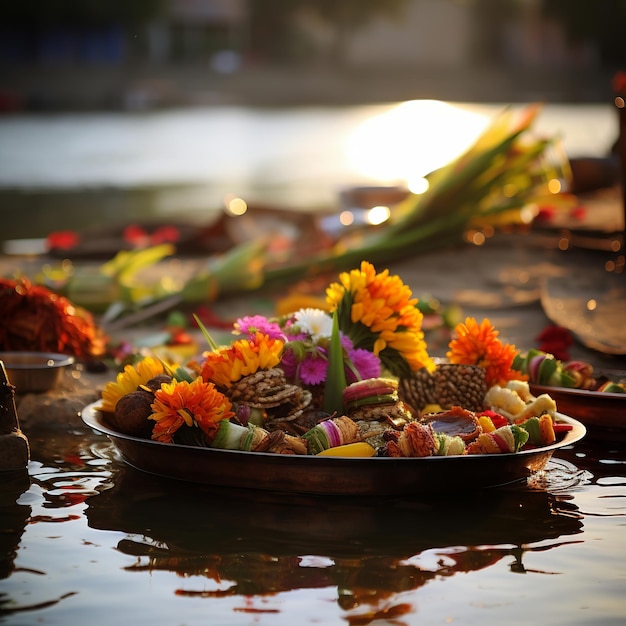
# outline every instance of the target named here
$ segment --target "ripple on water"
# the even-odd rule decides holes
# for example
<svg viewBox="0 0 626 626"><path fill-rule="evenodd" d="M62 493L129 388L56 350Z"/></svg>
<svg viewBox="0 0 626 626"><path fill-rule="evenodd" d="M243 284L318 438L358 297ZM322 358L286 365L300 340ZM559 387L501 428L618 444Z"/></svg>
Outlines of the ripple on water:
<svg viewBox="0 0 626 626"><path fill-rule="evenodd" d="M528 486L532 489L546 490L555 493L574 490L588 486L593 481L593 474L586 470L580 469L572 463L563 459L553 457L549 462L544 470L530 477L528 481Z"/></svg>
<svg viewBox="0 0 626 626"><path fill-rule="evenodd" d="M29 472L31 479L31 486L27 494L37 494L38 504L48 509L60 509L82 504L86 498L97 494L112 485L113 477L111 466L114 456L109 442L84 442L77 449L71 450L61 447L42 461L32 460L29 466ZM39 503L43 496L44 502ZM24 493L22 497L29 497Z"/></svg>

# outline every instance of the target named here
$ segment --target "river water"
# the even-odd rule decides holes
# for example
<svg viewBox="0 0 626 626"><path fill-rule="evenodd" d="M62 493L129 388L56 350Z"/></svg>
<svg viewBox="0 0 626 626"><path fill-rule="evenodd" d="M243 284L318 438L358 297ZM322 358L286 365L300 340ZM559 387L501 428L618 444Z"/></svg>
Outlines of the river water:
<svg viewBox="0 0 626 626"><path fill-rule="evenodd" d="M545 473L529 484L468 493L445 493L390 499L323 498L221 490L149 476L122 463L106 438L75 424L66 429L30 428L32 455L28 479L2 482L2 579L0 583L0 623L16 626L127 623L162 625L355 625L472 624L623 625L626 541L626 453L623 441L588 439L556 452Z"/></svg>
<svg viewBox="0 0 626 626"><path fill-rule="evenodd" d="M340 189L355 185L410 185L462 152L506 105L446 102L422 100L391 104L340 107L260 108L238 107L212 107L140 113L133 112L37 115L11 115L0 118L0 210L3 224L0 240L45 236L52 231L120 221L188 216L201 220L223 207L225 196L235 194L248 202L294 209L335 207ZM545 104L534 125L535 134L559 138L568 156L605 156L617 134L617 120L613 106L600 104L568 105Z"/></svg>

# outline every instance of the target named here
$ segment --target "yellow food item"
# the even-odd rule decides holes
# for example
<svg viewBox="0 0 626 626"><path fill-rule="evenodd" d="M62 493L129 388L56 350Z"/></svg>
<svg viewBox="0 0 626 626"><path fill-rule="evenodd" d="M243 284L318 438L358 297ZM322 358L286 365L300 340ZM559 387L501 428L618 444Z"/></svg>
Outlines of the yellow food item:
<svg viewBox="0 0 626 626"><path fill-rule="evenodd" d="M524 409L519 413L515 414L513 419L516 423L520 423L533 416L540 416L544 413L555 413L557 408L556 403L553 398L544 392L536 398L530 403L526 405Z"/></svg>
<svg viewBox="0 0 626 626"><path fill-rule="evenodd" d="M376 451L371 445L365 442L357 442L333 447L322 451L317 454L317 456L346 457L370 457L374 455Z"/></svg>
<svg viewBox="0 0 626 626"><path fill-rule="evenodd" d="M550 445L556 441L556 436L554 430L553 421L552 416L548 413L542 415L539 419L539 424L542 444L546 445Z"/></svg>
<svg viewBox="0 0 626 626"><path fill-rule="evenodd" d="M493 410L510 418L519 415L526 408L526 404L514 390L506 387L501 387L498 385L494 385L488 391L485 397L485 401Z"/></svg>
<svg viewBox="0 0 626 626"><path fill-rule="evenodd" d="M490 417L485 415L478 417L478 421L483 431L487 433L492 432L496 429Z"/></svg>
<svg viewBox="0 0 626 626"><path fill-rule="evenodd" d="M428 404L422 409L421 413L423 414L427 414L438 413L443 412L443 408L438 404Z"/></svg>

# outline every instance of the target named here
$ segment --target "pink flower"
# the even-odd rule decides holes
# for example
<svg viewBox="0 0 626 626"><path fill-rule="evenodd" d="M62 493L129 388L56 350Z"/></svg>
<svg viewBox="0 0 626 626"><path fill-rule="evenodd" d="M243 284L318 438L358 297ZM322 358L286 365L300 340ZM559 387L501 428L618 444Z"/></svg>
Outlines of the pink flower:
<svg viewBox="0 0 626 626"><path fill-rule="evenodd" d="M267 336L271 339L284 339L284 335L278 323L271 322L264 316L258 314L253 316L245 316L236 320L234 324L235 332L252 336L257 333L260 333Z"/></svg>
<svg viewBox="0 0 626 626"><path fill-rule="evenodd" d="M381 375L381 366L380 359L370 351L363 349L354 349L348 351L348 357L352 362L361 379L376 378ZM346 368L346 375L348 383L356 382L357 378L354 373L350 368Z"/></svg>
<svg viewBox="0 0 626 626"><path fill-rule="evenodd" d="M299 372L300 378L304 384L313 386L325 382L327 374L328 363L327 359L320 353L311 352L300 362Z"/></svg>

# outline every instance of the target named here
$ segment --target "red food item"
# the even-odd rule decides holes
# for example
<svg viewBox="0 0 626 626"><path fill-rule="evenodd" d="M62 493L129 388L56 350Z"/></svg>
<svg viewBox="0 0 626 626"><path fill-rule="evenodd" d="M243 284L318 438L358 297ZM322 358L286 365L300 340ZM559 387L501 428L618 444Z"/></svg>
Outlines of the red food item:
<svg viewBox="0 0 626 626"><path fill-rule="evenodd" d="M382 378L372 378L353 383L346 388L343 393L343 400L345 405L361 399L373 397L391 395L397 392L397 383L393 380Z"/></svg>
<svg viewBox="0 0 626 626"><path fill-rule="evenodd" d="M493 424L496 429L509 424L509 420L505 417L498 413L491 410L486 410L477 414L477 417L486 416L490 418Z"/></svg>
<svg viewBox="0 0 626 626"><path fill-rule="evenodd" d="M553 427L555 434L561 434L573 430L573 426L570 424L562 423L558 422L553 424Z"/></svg>

